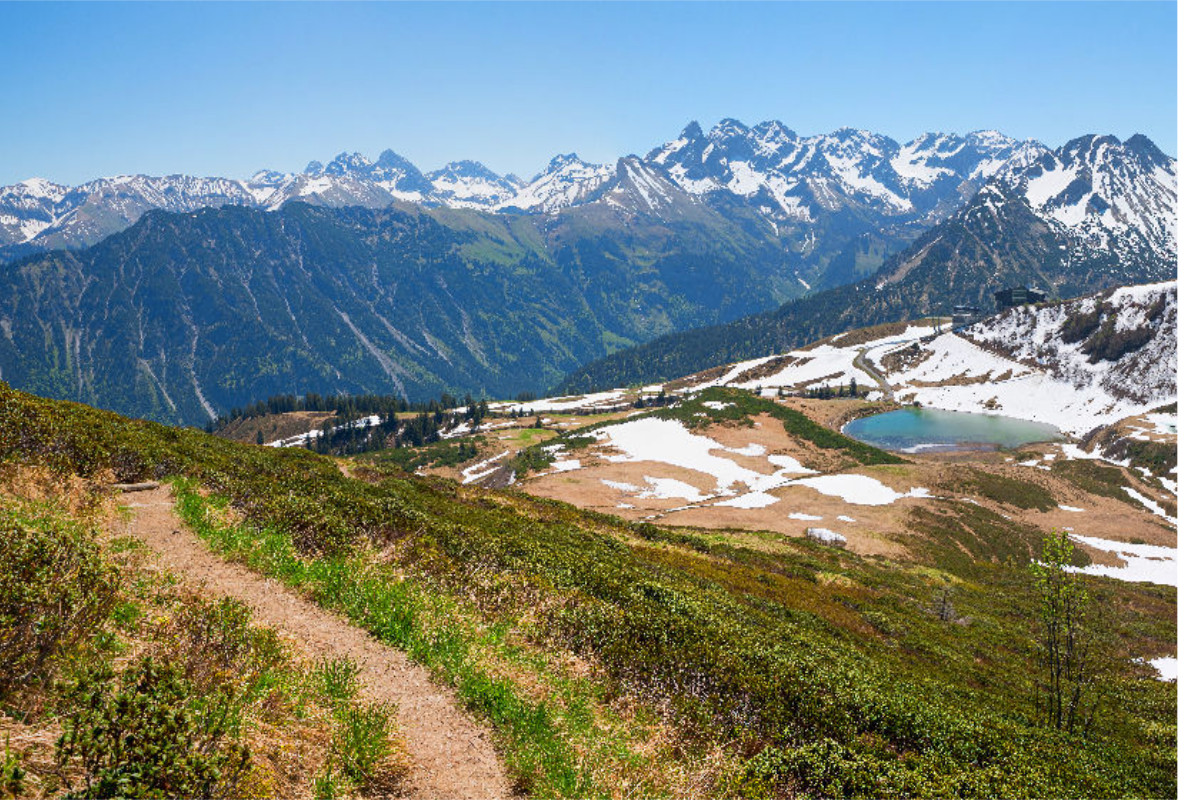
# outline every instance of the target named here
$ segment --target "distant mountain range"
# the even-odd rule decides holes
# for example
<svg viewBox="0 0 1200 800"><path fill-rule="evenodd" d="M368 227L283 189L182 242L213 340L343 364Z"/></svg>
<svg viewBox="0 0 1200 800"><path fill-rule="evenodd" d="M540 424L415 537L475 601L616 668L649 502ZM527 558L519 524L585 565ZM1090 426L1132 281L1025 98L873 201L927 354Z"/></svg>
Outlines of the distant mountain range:
<svg viewBox="0 0 1200 800"><path fill-rule="evenodd" d="M263 170L246 179L132 175L102 178L71 188L36 178L0 189L0 261L40 251L87 246L129 226L150 208L182 213L234 204L273 211L294 200L333 207L354 206L383 209L396 201L501 213L555 214L572 207L603 205L628 216L674 219L687 217L698 203L723 212L752 213L770 222L794 263L796 276L809 287L831 287L872 273L888 255L908 244L918 233L950 214L1007 164L1033 162L1051 151L1034 141L1021 142L991 130L960 135L929 133L903 145L885 136L849 128L805 138L775 120L751 127L727 118L706 133L694 121L675 139L651 150L643 157L629 156L609 165L588 164L572 153L558 156L528 182L513 175L501 176L476 161L460 161L427 173L389 149L373 161L359 153L343 153L325 165L315 160L298 174Z"/></svg>
<svg viewBox="0 0 1200 800"><path fill-rule="evenodd" d="M0 380L45 396L71 399L165 422L202 424L218 413L273 394L314 392L396 393L418 401L448 392L503 397L545 389L588 360L670 331L732 319L778 304L798 293L790 264L766 223L739 225L701 207L695 220L633 224L599 208L575 208L553 216L487 214L462 208L321 208L296 201L274 212L235 206L186 213L148 212L134 226L84 250L43 253L0 268Z"/></svg>
<svg viewBox="0 0 1200 800"><path fill-rule="evenodd" d="M34 179L0 191L0 234L12 263L0 270L0 378L27 390L172 422L200 423L231 407L285 392L394 391L419 399L450 391L500 396L548 389L573 370L563 387L573 390L676 377L711 366L793 347L848 328L943 311L956 302L990 303L991 290L1018 282L1037 285L1063 297L1118 284L1175 277L1176 164L1145 138L1081 137L1056 150L990 133L927 135L906 144L849 128L824 136L800 137L778 122L748 127L727 119L705 134L696 123L646 155L599 166L561 155L528 183L461 161L427 175L390 150L374 161L348 153L295 174L260 172L248 181L140 176L103 179L70 189Z"/></svg>

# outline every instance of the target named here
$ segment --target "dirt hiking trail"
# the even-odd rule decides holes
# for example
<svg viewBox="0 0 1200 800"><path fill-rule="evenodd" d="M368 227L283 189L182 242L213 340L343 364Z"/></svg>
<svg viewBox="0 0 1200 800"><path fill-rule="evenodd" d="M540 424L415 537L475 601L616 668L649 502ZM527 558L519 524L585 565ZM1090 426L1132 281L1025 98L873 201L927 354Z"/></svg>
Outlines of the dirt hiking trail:
<svg viewBox="0 0 1200 800"><path fill-rule="evenodd" d="M394 723L405 739L411 767L408 796L420 800L490 800L513 796L487 731L460 710L444 689L433 683L424 668L411 661L402 651L384 645L334 613L327 612L280 583L219 557L185 527L176 515L170 486L161 486L149 491L130 492L120 500L133 511L131 523L118 523L119 532L135 536L159 554L161 565L209 595L234 597L251 607L256 622L276 629L310 659L350 657L363 668L360 677L363 695L370 700L392 704Z"/></svg>

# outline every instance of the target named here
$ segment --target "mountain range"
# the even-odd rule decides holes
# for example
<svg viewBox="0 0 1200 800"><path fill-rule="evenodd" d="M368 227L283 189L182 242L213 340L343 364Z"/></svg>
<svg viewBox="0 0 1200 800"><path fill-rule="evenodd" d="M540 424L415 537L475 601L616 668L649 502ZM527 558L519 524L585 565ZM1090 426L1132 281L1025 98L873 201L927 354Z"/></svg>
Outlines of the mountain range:
<svg viewBox="0 0 1200 800"><path fill-rule="evenodd" d="M131 175L101 178L71 188L36 178L0 189L0 261L44 250L85 247L131 225L151 208L183 213L231 204L274 211L293 200L334 207L357 206L383 209L396 201L500 213L555 214L572 207L603 205L625 215L675 219L689 215L697 204L724 211L755 214L770 222L795 264L798 278L811 287L826 288L864 276L925 229L951 213L1007 164L1032 162L1051 153L1046 147L988 130L962 135L929 133L904 144L878 134L848 128L817 136L800 136L776 120L749 127L727 118L706 133L693 121L676 138L640 157L631 155L607 165L587 163L573 153L557 156L528 182L514 175L501 176L476 161L457 161L427 174L390 149L373 161L358 153L342 153L326 164L314 160L302 172L288 173L263 170L246 179Z"/></svg>
<svg viewBox="0 0 1200 800"><path fill-rule="evenodd" d="M20 388L167 421L200 424L221 411L274 394L311 391L396 392L417 398L470 391L495 397L548 389L566 377L564 391L682 376L713 365L790 348L848 328L941 312L962 301L988 306L993 289L1025 282L1064 298L1108 286L1175 277L1176 165L1144 137L1084 136L1054 150L991 133L927 135L906 144L852 129L802 138L777 122L748 127L727 119L705 134L696 123L646 155L599 166L561 155L528 183L464 161L427 174L389 150L374 161L348 153L295 174L260 172L250 180L129 177L103 179L70 189L34 179L0 191L0 224L12 263L0 269L0 378Z"/></svg>

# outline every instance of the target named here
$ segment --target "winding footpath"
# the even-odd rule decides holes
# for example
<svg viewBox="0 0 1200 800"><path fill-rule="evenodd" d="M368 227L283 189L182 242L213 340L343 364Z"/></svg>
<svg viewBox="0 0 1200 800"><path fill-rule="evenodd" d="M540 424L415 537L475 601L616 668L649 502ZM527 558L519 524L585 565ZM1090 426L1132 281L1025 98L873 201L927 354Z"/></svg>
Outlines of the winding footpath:
<svg viewBox="0 0 1200 800"><path fill-rule="evenodd" d="M170 487L164 486L125 495L125 505L133 511L131 521L119 524L121 533L137 537L158 554L161 566L213 597L227 596L243 601L252 609L256 623L274 628L308 658L353 658L361 667L362 692L367 699L392 705L394 723L405 739L411 767L409 797L419 800L490 800L513 796L488 732L460 709L444 688L433 683L425 669L411 661L403 652L379 642L338 615L326 611L275 580L264 577L239 564L225 560L208 549L176 516Z"/></svg>

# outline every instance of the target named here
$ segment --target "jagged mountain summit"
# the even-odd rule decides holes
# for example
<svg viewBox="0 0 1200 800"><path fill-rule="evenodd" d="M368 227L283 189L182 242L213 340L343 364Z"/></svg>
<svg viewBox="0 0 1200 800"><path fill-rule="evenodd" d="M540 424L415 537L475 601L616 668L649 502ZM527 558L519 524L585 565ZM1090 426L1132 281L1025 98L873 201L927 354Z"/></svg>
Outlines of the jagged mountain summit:
<svg viewBox="0 0 1200 800"><path fill-rule="evenodd" d="M1076 138L1055 151L1038 152L1028 163L1011 162L998 179L1022 195L1035 214L1068 235L1078 258L1086 250L1106 252L1119 256L1146 257L1174 262L1177 250L1176 227L1177 183L1176 162L1158 149L1149 138L1139 134L1122 143L1114 136L1089 135Z"/></svg>
<svg viewBox="0 0 1200 800"><path fill-rule="evenodd" d="M872 209L889 216L929 216L949 200L961 201L1027 144L990 130L962 136L929 132L902 146L888 137L847 127L828 134L802 138L778 121L764 122L750 129L738 121L726 118L705 135L696 122L686 127L679 138L649 153L647 160L665 167L680 186L701 195L723 190L748 199L776 220L811 222L821 213L853 208Z"/></svg>

